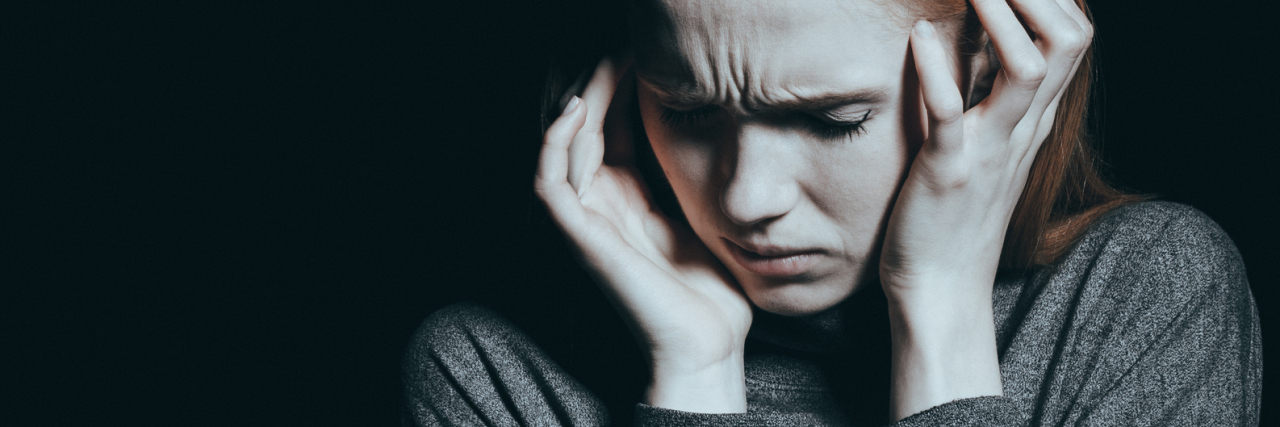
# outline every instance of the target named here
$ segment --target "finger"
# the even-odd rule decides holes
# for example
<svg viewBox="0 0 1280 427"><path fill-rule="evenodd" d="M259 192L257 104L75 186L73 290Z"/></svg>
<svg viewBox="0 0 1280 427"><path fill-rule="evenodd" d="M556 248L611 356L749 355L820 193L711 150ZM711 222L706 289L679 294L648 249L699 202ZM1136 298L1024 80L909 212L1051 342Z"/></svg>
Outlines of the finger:
<svg viewBox="0 0 1280 427"><path fill-rule="evenodd" d="M1072 0L1054 0L1062 11L1076 26L1083 41L1071 60L1071 64L1052 99L1045 108L1044 112L1037 119L1036 129L1028 153L1035 153L1051 132L1062 100L1066 92L1071 86L1073 81L1087 74L1088 70L1081 70L1081 66L1092 41L1093 27L1084 10ZM1035 155L1030 155L1024 161L1028 168ZM1063 38L1059 36L1058 40L1061 46Z"/></svg>
<svg viewBox="0 0 1280 427"><path fill-rule="evenodd" d="M1076 77L1084 56L1088 53L1089 48L1092 44L1094 33L1094 29L1093 25L1085 11L1074 0L1056 0L1065 13L1073 19L1081 30L1084 37L1084 47L1074 62L1070 75L1073 79ZM1064 85L1064 90L1067 85L1070 81Z"/></svg>
<svg viewBox="0 0 1280 427"><path fill-rule="evenodd" d="M1086 69L1082 74L1080 70L1084 57L1088 54L1089 48L1091 46L1094 34L1094 28L1085 11L1074 0L1056 0L1063 9L1077 24L1083 32L1086 45L1073 64L1069 79L1060 90L1057 98L1061 98L1063 93L1067 90L1071 82L1090 71Z"/></svg>
<svg viewBox="0 0 1280 427"><path fill-rule="evenodd" d="M573 212L581 209L576 193L568 181L569 162L568 149L574 137L584 125L587 115L587 108L579 97L573 96L561 116L547 129L539 157L538 168L535 177L535 191L546 204L553 215L559 219L563 214Z"/></svg>
<svg viewBox="0 0 1280 427"><path fill-rule="evenodd" d="M587 114L584 126L577 132L569 149L569 181L579 197L585 193L602 162L604 153L603 128L604 120L623 70L612 58L604 58L598 65L581 98Z"/></svg>
<svg viewBox="0 0 1280 427"><path fill-rule="evenodd" d="M1072 0L1056 0L1062 8L1086 33L1086 37L1091 40L1093 35L1093 26L1086 13L1079 4Z"/></svg>
<svg viewBox="0 0 1280 427"><path fill-rule="evenodd" d="M1088 69L1080 70L1087 52L1087 46L1086 50L1076 57L1068 74L1068 78L1061 86L1040 119L1036 139L1037 143L1042 142L1053 122L1057 108L1065 94L1070 88L1072 83L1077 79L1086 78L1089 71Z"/></svg>
<svg viewBox="0 0 1280 427"><path fill-rule="evenodd" d="M1029 148L1029 153L1035 153L1050 133L1057 118L1056 114L1061 104L1060 103L1066 92L1071 87L1071 82L1078 78L1082 78L1082 74L1087 74L1087 70L1082 73L1080 71L1080 66L1082 63L1083 55L1078 58L1073 66L1069 75L1071 76L1061 87L1042 115L1038 119L1036 131L1032 140L1032 144ZM1028 163L1024 169L1028 169L1030 161ZM1032 154L1031 158L1035 158Z"/></svg>
<svg viewBox="0 0 1280 427"><path fill-rule="evenodd" d="M943 41L938 37L934 27L928 21L918 21L915 26L910 37L910 42L916 69L928 117L928 140L926 146L936 150L945 151L959 146L963 141L963 100L951 69L949 58Z"/></svg>
<svg viewBox="0 0 1280 427"><path fill-rule="evenodd" d="M1088 43L1084 31L1056 0L1011 0L1012 4L1022 15L1036 38L1035 42L1043 54L1048 68L1044 81L1041 83L1026 117L1032 121L1030 125L1035 125L1053 100L1057 99L1061 91L1072 76L1077 62Z"/></svg>
<svg viewBox="0 0 1280 427"><path fill-rule="evenodd" d="M1045 59L1005 0L972 0L976 12L984 28L990 37L1001 65L991 94L977 107L983 116L993 117L1006 130L1010 131L1022 120L1032 102L1047 71Z"/></svg>

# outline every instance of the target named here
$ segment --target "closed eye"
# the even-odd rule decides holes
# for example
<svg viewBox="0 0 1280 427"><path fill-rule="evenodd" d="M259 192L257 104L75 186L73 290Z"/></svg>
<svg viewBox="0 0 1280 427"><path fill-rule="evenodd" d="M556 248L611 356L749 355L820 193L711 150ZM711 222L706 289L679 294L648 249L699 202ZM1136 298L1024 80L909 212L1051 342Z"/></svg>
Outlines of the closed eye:
<svg viewBox="0 0 1280 427"><path fill-rule="evenodd" d="M863 124L868 120L871 111L867 110L860 118L853 122L848 123L838 122L833 122L811 115L807 116L809 131L816 136L825 140L848 139L866 132Z"/></svg>
<svg viewBox="0 0 1280 427"><path fill-rule="evenodd" d="M854 122L836 122L809 114L801 114L803 125L808 132L824 140L831 140L848 139L865 132L864 125L872 111L868 110ZM706 124L720 111L720 107L713 105L706 105L689 110L680 110L663 106L660 118L661 122L673 127L692 127Z"/></svg>

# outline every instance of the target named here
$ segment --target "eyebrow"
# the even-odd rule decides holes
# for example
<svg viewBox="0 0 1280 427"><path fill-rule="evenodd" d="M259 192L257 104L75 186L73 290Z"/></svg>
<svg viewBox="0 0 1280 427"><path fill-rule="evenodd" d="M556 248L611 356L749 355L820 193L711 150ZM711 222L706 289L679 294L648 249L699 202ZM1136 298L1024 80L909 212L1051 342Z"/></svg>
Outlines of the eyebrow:
<svg viewBox="0 0 1280 427"><path fill-rule="evenodd" d="M787 110L818 111L829 110L852 104L872 104L885 102L888 98L888 91L882 88L861 88L847 91L832 92L769 103L749 102L750 110ZM693 88L674 86L641 77L642 81L657 92L662 102L674 107L698 107L715 102L702 91Z"/></svg>

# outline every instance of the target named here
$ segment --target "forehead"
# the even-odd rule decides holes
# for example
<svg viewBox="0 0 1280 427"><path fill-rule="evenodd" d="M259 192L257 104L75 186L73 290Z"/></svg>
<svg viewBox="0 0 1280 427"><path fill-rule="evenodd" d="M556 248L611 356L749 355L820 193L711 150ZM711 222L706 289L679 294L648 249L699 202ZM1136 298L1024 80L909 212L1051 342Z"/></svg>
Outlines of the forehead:
<svg viewBox="0 0 1280 427"><path fill-rule="evenodd" d="M905 62L908 26L894 14L893 8L875 0L639 0L633 28L639 76L659 87L674 88L706 97L708 102L764 102L844 88L864 88L898 78Z"/></svg>

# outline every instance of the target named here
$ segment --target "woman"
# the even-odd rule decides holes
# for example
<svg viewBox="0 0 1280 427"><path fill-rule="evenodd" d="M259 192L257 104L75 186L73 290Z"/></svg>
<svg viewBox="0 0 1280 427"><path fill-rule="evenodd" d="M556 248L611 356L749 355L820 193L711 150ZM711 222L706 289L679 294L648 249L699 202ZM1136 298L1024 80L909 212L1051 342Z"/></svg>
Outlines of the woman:
<svg viewBox="0 0 1280 427"><path fill-rule="evenodd" d="M1089 85L1091 22L1081 0L904 1L818 0L812 2L645 0L637 2L632 32L634 60L602 60L580 96L571 96L545 135L534 189L641 342L650 363L651 381L635 413L640 425L833 425L892 422L896 425L1255 425L1262 375L1258 321L1243 268L1232 243L1214 223L1190 207L1142 201L1109 188L1099 179L1081 131ZM508 324L480 307L455 306L428 318L406 357L407 421L416 424L605 424L604 406ZM874 387L840 364L843 353L869 351L875 344L856 341L856 330L885 324L850 324L858 295L872 293L878 284L890 333L886 417L852 402L840 390ZM635 166L627 110L632 106L680 209L674 221L655 206Z"/></svg>

